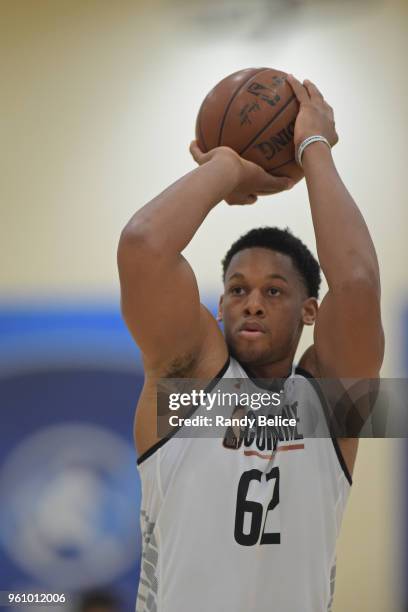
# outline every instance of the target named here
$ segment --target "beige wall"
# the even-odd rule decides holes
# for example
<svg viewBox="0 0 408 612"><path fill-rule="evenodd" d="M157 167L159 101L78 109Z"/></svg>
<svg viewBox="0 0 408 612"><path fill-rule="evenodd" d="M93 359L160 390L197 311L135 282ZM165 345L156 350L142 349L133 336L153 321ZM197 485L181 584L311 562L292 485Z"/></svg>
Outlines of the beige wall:
<svg viewBox="0 0 408 612"><path fill-rule="evenodd" d="M401 310L407 296L407 279L400 264L406 257L407 200L405 187L407 82L405 76L407 5L396 1L373 3L353 14L344 2L334 9L321 2L288 17L281 13L268 32L250 36L241 21L232 29L209 31L195 29L190 21L193 4L183 11L181 3L113 1L17 0L0 4L0 63L2 86L0 122L2 178L0 188L2 262L0 266L0 288L4 299L86 299L100 296L117 299L116 246L120 230L131 213L172 181L193 167L186 147L193 136L196 111L204 95L221 77L245 66L270 65L316 81L335 109L340 141L334 155L340 171L362 210L377 246L382 270L384 321L387 341L384 375L401 376ZM336 611L393 612L398 539L395 529L399 490L397 446L393 441L362 441L351 498L340 543ZM221 290L219 261L232 240L249 228L263 224L287 225L315 248L305 186L301 183L290 193L267 199L250 209L221 206L214 210L185 253L195 269L203 295L214 298Z"/></svg>

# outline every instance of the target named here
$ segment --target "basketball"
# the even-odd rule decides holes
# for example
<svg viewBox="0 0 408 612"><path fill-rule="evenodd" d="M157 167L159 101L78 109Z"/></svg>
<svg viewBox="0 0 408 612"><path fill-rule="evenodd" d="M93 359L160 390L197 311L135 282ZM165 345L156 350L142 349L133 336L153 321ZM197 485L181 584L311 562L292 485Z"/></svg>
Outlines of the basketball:
<svg viewBox="0 0 408 612"><path fill-rule="evenodd" d="M196 138L202 151L206 152L218 146L228 146L244 158L261 166L269 173L278 176L287 176L297 181L303 177L303 170L296 164L293 137L295 121L300 107L292 89L286 80L286 72L264 67L243 69L228 76L219 82L206 96L200 108L196 122Z"/></svg>

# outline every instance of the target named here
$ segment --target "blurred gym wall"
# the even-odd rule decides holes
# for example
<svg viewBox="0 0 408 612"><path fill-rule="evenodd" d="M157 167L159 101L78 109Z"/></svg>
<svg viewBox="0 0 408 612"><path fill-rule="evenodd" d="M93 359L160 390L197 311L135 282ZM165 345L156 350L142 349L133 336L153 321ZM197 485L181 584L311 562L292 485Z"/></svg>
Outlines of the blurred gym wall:
<svg viewBox="0 0 408 612"><path fill-rule="evenodd" d="M116 248L121 229L132 213L178 177L194 167L187 148L194 134L195 117L202 98L221 77L243 67L267 65L314 80L334 108L340 141L333 153L340 173L361 208L376 246L382 271L383 309L387 344L383 376L404 376L404 316L408 303L407 278L402 264L406 259L407 196L403 182L407 158L405 137L408 81L404 78L408 44L406 34L408 7L404 1L350 2L262 1L245 2L120 1L15 0L0 6L0 68L3 82L0 119L2 180L0 184L1 300L7 312L49 308L118 307ZM386 612L397 610L403 552L400 524L402 459L397 441L364 440L355 469L353 489L338 550L338 571L335 611ZM204 301L213 307L221 290L220 260L230 243L248 228L266 224L288 226L315 250L313 234L304 181L288 193L265 199L252 208L219 206L211 214L185 253L195 270ZM307 335L302 346L311 341Z"/></svg>

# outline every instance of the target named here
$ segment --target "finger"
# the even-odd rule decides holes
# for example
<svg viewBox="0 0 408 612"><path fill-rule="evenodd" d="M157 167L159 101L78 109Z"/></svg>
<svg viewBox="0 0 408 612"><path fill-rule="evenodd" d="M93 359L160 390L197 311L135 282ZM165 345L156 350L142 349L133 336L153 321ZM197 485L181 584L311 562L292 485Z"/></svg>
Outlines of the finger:
<svg viewBox="0 0 408 612"><path fill-rule="evenodd" d="M324 98L322 94L315 84L311 82L312 81L306 79L304 82L304 85L308 92L312 101L317 100L321 101L325 99Z"/></svg>
<svg viewBox="0 0 408 612"><path fill-rule="evenodd" d="M260 189L258 189L258 193L266 193L276 193L281 191L290 189L294 186L295 182L292 178L286 177L275 176L265 171L264 176L264 180L262 185Z"/></svg>
<svg viewBox="0 0 408 612"><path fill-rule="evenodd" d="M306 103L310 101L310 98L307 90L298 79L296 79L293 75L289 74L287 77L287 81L292 88L300 104L301 103Z"/></svg>
<svg viewBox="0 0 408 612"><path fill-rule="evenodd" d="M246 196L237 196L229 198L225 200L228 205L251 205L256 203L257 201L257 197L254 193Z"/></svg>
<svg viewBox="0 0 408 612"><path fill-rule="evenodd" d="M193 140L190 145L189 149L192 156L195 161L199 164L202 159L204 154L203 153L200 149L196 140Z"/></svg>
<svg viewBox="0 0 408 612"><path fill-rule="evenodd" d="M260 196L266 196L273 195L280 192L287 190L288 189L274 189L272 190L260 190L256 193Z"/></svg>

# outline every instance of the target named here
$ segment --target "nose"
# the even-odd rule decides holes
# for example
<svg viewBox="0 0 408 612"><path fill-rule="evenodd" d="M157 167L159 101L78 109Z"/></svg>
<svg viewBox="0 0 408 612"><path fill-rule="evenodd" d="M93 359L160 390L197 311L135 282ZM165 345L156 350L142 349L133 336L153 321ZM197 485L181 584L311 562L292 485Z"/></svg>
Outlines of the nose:
<svg viewBox="0 0 408 612"><path fill-rule="evenodd" d="M252 316L263 317L265 313L262 297L259 291L251 291L248 296L247 300L245 304L244 312L245 316Z"/></svg>

